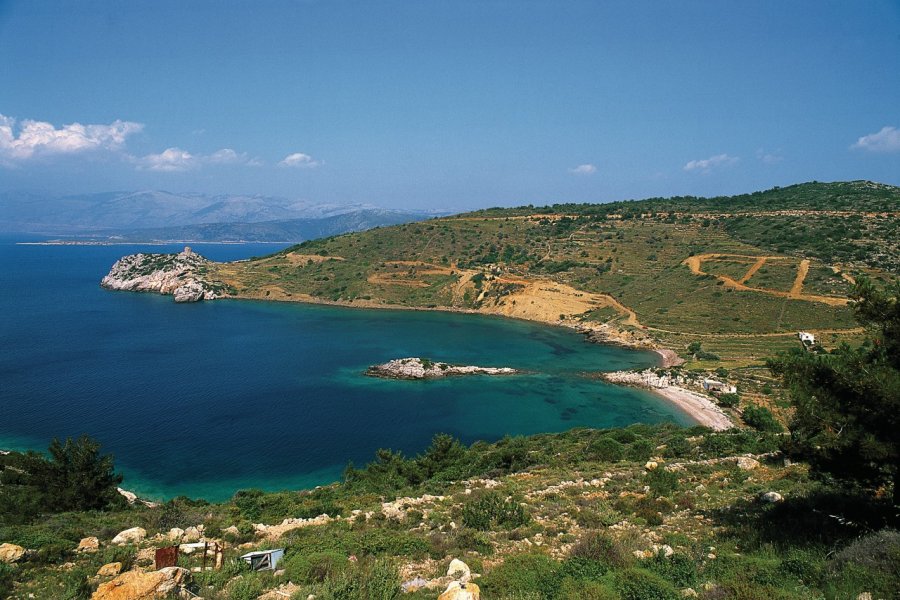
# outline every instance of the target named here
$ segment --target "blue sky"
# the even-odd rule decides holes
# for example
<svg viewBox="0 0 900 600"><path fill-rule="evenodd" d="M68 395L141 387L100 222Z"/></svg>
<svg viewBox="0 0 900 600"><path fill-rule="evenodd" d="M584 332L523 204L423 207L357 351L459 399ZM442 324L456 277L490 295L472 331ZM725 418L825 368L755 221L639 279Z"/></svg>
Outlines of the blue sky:
<svg viewBox="0 0 900 600"><path fill-rule="evenodd" d="M0 0L0 190L69 193L145 189L208 193L254 193L342 203L368 202L388 207L458 209L497 205L594 202L661 195L738 193L811 180L869 179L900 185L900 1L723 2L441 1L157 1L59 2Z"/></svg>

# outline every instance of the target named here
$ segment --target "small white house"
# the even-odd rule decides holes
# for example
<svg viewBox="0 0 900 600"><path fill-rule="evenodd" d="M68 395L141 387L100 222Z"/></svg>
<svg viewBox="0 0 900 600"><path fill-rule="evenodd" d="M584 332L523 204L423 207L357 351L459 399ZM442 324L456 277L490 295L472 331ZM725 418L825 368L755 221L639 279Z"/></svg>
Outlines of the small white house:
<svg viewBox="0 0 900 600"><path fill-rule="evenodd" d="M703 379L702 386L705 391L716 394L723 393L736 393L736 387L720 381L712 379Z"/></svg>
<svg viewBox="0 0 900 600"><path fill-rule="evenodd" d="M810 333L800 331L802 332L798 332L798 337L803 344L807 346L814 345L816 340L814 335Z"/></svg>
<svg viewBox="0 0 900 600"><path fill-rule="evenodd" d="M251 552L240 556L250 567L252 571L273 570L277 569L278 565L284 557L285 549L273 549L261 551Z"/></svg>

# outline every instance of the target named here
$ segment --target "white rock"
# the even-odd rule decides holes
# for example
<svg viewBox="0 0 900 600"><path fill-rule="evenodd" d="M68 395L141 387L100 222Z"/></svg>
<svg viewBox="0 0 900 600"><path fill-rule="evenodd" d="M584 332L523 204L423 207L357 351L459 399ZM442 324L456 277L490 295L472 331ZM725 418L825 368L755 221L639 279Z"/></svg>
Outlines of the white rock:
<svg viewBox="0 0 900 600"><path fill-rule="evenodd" d="M99 539L96 537L90 536L92 537L86 537L81 539L78 546L76 552L91 553L98 551L99 547Z"/></svg>
<svg viewBox="0 0 900 600"><path fill-rule="evenodd" d="M762 494L759 498L764 502L771 503L775 503L780 502L784 500L783 496L777 492L770 491Z"/></svg>
<svg viewBox="0 0 900 600"><path fill-rule="evenodd" d="M182 528L172 527L166 535L166 539L175 542L181 541L185 534L185 530L181 529Z"/></svg>
<svg viewBox="0 0 900 600"><path fill-rule="evenodd" d="M121 532L114 537L111 543L115 545L137 544L143 541L147 535L146 530L140 527L132 527L134 528L127 529Z"/></svg>
<svg viewBox="0 0 900 600"><path fill-rule="evenodd" d="M750 457L745 457L744 456L736 458L736 465L739 469L744 470L752 470L757 468L761 465L758 461Z"/></svg>
<svg viewBox="0 0 900 600"><path fill-rule="evenodd" d="M448 568L447 575L452 577L457 580L464 583L469 581L471 578L471 572L469 567L461 560L454 558L450 563Z"/></svg>

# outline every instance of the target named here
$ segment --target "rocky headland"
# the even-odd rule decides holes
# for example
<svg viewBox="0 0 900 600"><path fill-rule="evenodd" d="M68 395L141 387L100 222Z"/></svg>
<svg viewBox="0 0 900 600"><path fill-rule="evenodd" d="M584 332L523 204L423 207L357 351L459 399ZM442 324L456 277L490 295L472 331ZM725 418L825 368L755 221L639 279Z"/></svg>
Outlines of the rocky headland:
<svg viewBox="0 0 900 600"><path fill-rule="evenodd" d="M409 358L395 359L383 364L371 366L367 370L365 374L374 377L411 380L433 379L450 376L469 375L511 375L521 372L513 368L505 367L496 368L492 367L464 366L432 361L424 358L413 357Z"/></svg>
<svg viewBox="0 0 900 600"><path fill-rule="evenodd" d="M101 286L107 289L158 293L172 295L176 302L194 302L202 300L211 300L225 295L226 285L214 280L209 276L210 266L215 263L193 252L190 247L186 247L180 254L146 254L142 253L125 256L117 261L101 282Z"/></svg>

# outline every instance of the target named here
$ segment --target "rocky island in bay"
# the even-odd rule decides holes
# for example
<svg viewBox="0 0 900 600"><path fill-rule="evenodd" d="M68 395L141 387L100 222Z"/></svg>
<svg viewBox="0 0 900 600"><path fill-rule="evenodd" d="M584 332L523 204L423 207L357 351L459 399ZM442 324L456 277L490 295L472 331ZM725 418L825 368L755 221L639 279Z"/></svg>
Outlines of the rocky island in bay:
<svg viewBox="0 0 900 600"><path fill-rule="evenodd" d="M154 292L173 295L175 302L194 302L202 300L210 300L225 296L226 284L210 279L209 268L213 262L192 251L190 247L185 247L181 253L173 254L140 253L126 256L118 260L101 282L101 286L107 289L147 292Z"/></svg>
<svg viewBox="0 0 900 600"><path fill-rule="evenodd" d="M442 362L436 362L426 358L411 357L409 358L395 359L383 364L370 366L366 371L366 375L374 377L411 380L434 379L450 376L469 375L509 375L521 373L517 369L506 367L486 367L453 365Z"/></svg>

